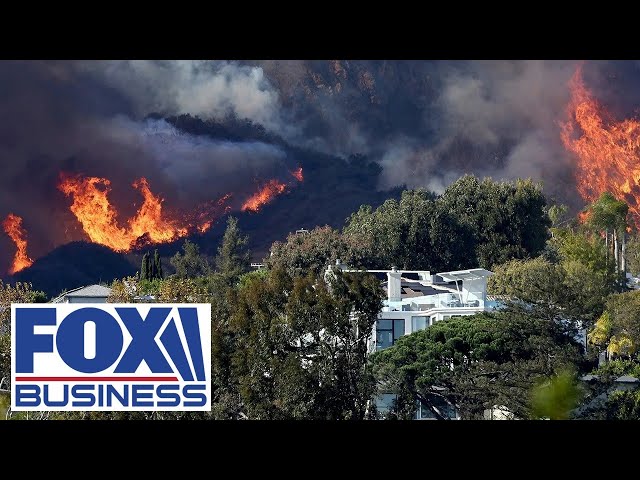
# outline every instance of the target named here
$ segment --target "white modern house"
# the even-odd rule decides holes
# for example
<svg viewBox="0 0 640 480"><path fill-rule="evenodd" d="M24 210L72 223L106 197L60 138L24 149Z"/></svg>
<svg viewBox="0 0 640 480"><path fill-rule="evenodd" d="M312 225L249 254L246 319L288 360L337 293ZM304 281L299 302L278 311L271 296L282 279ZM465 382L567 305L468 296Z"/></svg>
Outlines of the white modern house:
<svg viewBox="0 0 640 480"><path fill-rule="evenodd" d="M389 347L401 336L425 329L436 322L454 317L470 315L480 312L494 309L497 305L496 301L487 299L487 279L493 273L482 268L444 272L433 274L429 271L411 270L358 270L350 269L337 261L335 267L344 272L365 272L373 274L380 278L387 295L377 321L374 333L368 343L369 351L372 352Z"/></svg>
<svg viewBox="0 0 640 480"><path fill-rule="evenodd" d="M479 312L492 310L498 306L496 299L487 295L487 280L493 273L482 268L434 273L429 271L415 270L399 270L394 267L390 270L357 270L349 268L338 260L335 265L328 268L326 274L330 274L334 268L346 272L367 272L379 278L387 294L377 320L374 331L368 341L368 349L370 353L392 346L401 336L425 329L437 322L455 317L473 315ZM384 413L391 408L396 395L386 392L375 399L377 412ZM435 419L433 415L425 406L417 404L414 419ZM453 419L459 418L455 408L443 402L437 408L447 417Z"/></svg>

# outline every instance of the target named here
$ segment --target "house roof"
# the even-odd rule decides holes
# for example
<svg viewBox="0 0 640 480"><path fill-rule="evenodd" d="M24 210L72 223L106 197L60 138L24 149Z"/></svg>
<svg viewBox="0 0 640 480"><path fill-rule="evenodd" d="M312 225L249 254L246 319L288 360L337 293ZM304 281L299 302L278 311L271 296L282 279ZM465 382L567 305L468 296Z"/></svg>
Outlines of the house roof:
<svg viewBox="0 0 640 480"><path fill-rule="evenodd" d="M639 383L640 379L637 378L632 376L626 375L619 377L615 379L615 382L622 383ZM589 374L584 376L583 377L582 375L581 380L589 382L590 381L595 380L599 380L599 376L597 375Z"/></svg>
<svg viewBox="0 0 640 480"><path fill-rule="evenodd" d="M94 284L89 286L81 287L68 291L60 295L51 301L51 303L56 303L56 301L65 297L78 297L101 298L108 297L111 293L112 289L101 285Z"/></svg>
<svg viewBox="0 0 640 480"><path fill-rule="evenodd" d="M447 281L462 280L473 280L487 277L493 274L493 272L480 268L475 268L477 269L462 270L446 272L440 272L436 275L443 277L442 278Z"/></svg>
<svg viewBox="0 0 640 480"><path fill-rule="evenodd" d="M439 286L427 285L421 282L409 280L403 277L401 280L402 298L421 296L427 296L439 294L450 293L452 291L445 288L436 288L438 287L442 287L447 285ZM382 287L386 290L388 287L388 282L383 280Z"/></svg>

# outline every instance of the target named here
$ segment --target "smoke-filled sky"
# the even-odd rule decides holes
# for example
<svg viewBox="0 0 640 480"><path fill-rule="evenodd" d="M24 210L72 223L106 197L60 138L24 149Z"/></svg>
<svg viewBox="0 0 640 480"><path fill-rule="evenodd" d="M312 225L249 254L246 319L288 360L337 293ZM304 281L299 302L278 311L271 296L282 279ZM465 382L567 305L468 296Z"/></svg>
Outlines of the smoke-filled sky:
<svg viewBox="0 0 640 480"><path fill-rule="evenodd" d="M439 192L465 172L508 179L527 177L544 180L547 192L571 203L577 198L572 186L572 161L559 140L559 124L564 118L569 95L567 83L579 62L571 61L268 61L10 61L0 62L0 220L10 212L22 217L29 236L29 250L34 258L67 241L84 238L78 223L68 211L69 201L55 188L60 171L107 177L112 181L114 203L126 214L135 210L134 203L140 201L130 183L142 176L148 178L152 190L167 199L165 205L181 210L230 192L249 192L257 180L284 174L298 162L288 156L284 145L288 144L343 157L363 153L383 166L379 189L403 185L428 188ZM635 62L585 62L585 79L598 96L619 115L630 115L640 103L640 65ZM262 126L272 141L215 138L186 134L161 118L183 114L224 122L230 116ZM0 233L0 271L13 253L13 245Z"/></svg>

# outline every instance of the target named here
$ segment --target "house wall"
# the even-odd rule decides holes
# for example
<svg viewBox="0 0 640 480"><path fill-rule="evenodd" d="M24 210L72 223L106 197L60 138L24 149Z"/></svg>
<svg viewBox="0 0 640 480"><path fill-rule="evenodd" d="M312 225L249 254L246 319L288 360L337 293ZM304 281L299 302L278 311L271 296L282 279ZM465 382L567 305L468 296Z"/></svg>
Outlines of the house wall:
<svg viewBox="0 0 640 480"><path fill-rule="evenodd" d="M64 303L107 303L107 297L90 297L74 296L64 297Z"/></svg>

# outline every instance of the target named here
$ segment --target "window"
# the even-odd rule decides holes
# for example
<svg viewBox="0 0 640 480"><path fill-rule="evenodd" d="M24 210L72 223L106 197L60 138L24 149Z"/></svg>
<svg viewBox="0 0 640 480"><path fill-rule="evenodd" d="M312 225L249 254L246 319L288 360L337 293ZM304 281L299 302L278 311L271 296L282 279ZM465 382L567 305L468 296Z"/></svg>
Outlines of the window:
<svg viewBox="0 0 640 480"><path fill-rule="evenodd" d="M376 409L379 414L384 417L393 409L395 400L396 400L396 394L384 393L379 396L375 399Z"/></svg>
<svg viewBox="0 0 640 480"><path fill-rule="evenodd" d="M396 340L405 333L405 323L404 319L383 319L377 321L376 328L376 349L379 350L389 347L394 344L395 340Z"/></svg>
<svg viewBox="0 0 640 480"><path fill-rule="evenodd" d="M456 408L441 398L437 397L432 397L433 404L441 413L445 417L451 419L455 419L457 416ZM417 409L414 416L414 419L424 420L437 418L435 414L425 405L419 401L417 403Z"/></svg>
<svg viewBox="0 0 640 480"><path fill-rule="evenodd" d="M443 320L447 320L451 318L450 317L449 315L444 315L443 318Z"/></svg>
<svg viewBox="0 0 640 480"><path fill-rule="evenodd" d="M427 325L427 317L421 316L416 316L411 318L412 324L412 332L416 332L417 331L426 329Z"/></svg>
<svg viewBox="0 0 640 480"><path fill-rule="evenodd" d="M431 316L430 321L430 325L433 325L437 320L437 316Z"/></svg>

